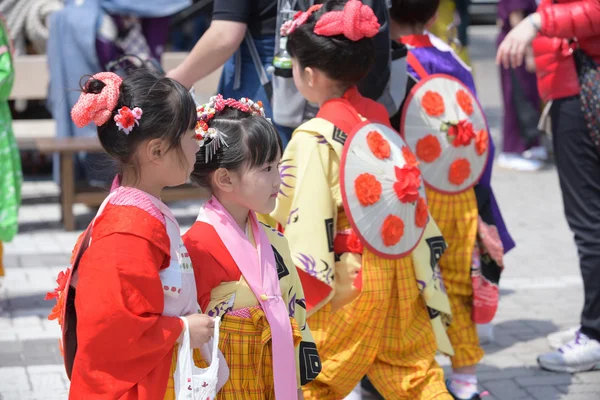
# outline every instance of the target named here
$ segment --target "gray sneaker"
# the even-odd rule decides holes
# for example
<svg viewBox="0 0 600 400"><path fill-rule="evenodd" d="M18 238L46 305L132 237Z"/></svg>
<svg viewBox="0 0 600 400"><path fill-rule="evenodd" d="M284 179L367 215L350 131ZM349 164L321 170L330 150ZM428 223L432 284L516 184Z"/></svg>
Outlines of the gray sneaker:
<svg viewBox="0 0 600 400"><path fill-rule="evenodd" d="M574 340L561 347L556 351L544 354L538 357L537 361L541 368L552 371L559 372L575 373L600 369L600 342L589 338L580 332L577 332Z"/></svg>

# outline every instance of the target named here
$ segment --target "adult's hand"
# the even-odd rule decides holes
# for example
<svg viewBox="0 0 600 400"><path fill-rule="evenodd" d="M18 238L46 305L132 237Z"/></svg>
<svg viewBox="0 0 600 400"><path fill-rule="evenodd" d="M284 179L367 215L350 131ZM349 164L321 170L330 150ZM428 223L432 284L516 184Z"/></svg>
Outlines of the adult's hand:
<svg viewBox="0 0 600 400"><path fill-rule="evenodd" d="M496 59L496 64L502 64L506 68L516 68L522 65L527 48L536 36L541 25L541 19L539 13L534 13L517 24L507 35L498 48Z"/></svg>

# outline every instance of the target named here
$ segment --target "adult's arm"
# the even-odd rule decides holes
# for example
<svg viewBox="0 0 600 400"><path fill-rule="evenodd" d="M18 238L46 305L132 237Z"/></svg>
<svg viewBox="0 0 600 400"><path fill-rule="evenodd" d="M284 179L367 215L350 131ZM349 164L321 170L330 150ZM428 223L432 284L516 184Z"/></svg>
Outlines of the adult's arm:
<svg viewBox="0 0 600 400"><path fill-rule="evenodd" d="M382 95L390 77L390 49L389 14L387 0L362 0L363 3L371 7L376 15L381 26L379 32L373 39L376 55L375 62L368 75L359 83L358 87L362 95L377 101Z"/></svg>
<svg viewBox="0 0 600 400"><path fill-rule="evenodd" d="M542 7L538 12L540 16L541 26L540 32L545 35L550 37L569 38L584 38L600 34L600 0L581 0L579 1L553 5L546 7Z"/></svg>
<svg viewBox="0 0 600 400"><path fill-rule="evenodd" d="M244 39L246 33L248 20L250 16L249 7L250 0L214 0L213 12L211 25L198 41L186 59L177 67L166 74L189 88L197 81L203 78L224 64L236 51Z"/></svg>

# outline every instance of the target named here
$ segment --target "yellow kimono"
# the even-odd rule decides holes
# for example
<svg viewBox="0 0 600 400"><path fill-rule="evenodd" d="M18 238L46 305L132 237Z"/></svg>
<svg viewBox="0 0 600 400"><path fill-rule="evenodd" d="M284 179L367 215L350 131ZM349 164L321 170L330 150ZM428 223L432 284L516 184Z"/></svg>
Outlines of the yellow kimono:
<svg viewBox="0 0 600 400"><path fill-rule="evenodd" d="M210 316L222 316L219 347L225 358L230 370L229 380L218 394L217 399L248 399L275 400L272 342L271 329L266 316L257 299L226 246L213 226L203 221L198 219L183 238L190 255L196 276L196 282L199 304ZM291 326L296 356L296 389L316 378L320 371L321 365L314 340L306 322L306 307L302 288L297 271L292 261L286 239L283 235L269 227L261 224L272 247L277 267L277 272L281 294L281 300L285 303ZM250 229L247 236L251 243L255 243L254 235Z"/></svg>
<svg viewBox="0 0 600 400"><path fill-rule="evenodd" d="M344 211L339 181L340 153L348 135L325 119L316 118L297 128L282 158L281 172L283 183L276 209L271 215L285 230L295 264L299 268L309 310L309 321L323 365L321 374L303 389L306 399L340 399L347 396L364 375L368 375L379 392L387 399L403 398L419 400L438 399L449 399L443 379L443 372L434 359L437 347L451 354L452 350L444 331L440 312L450 313L437 266L437 260L446 246L434 223L428 229L422 242L413 255L394 260L383 259L364 248L361 255L351 251L338 254L334 250L336 238L351 228ZM432 304L437 302L438 309L427 307L424 299L428 295ZM426 265L423 276L416 276L415 269ZM433 326L439 328L436 342ZM426 286L433 289L424 290L424 296L419 295ZM417 283L417 278L424 278L423 282ZM355 278L361 274L360 284Z"/></svg>

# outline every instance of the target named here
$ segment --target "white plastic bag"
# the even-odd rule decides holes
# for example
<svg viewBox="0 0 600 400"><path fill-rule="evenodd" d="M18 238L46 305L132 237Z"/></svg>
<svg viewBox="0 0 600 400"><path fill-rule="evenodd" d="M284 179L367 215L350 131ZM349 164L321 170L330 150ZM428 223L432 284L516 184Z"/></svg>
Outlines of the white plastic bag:
<svg viewBox="0 0 600 400"><path fill-rule="evenodd" d="M177 400L214 400L217 394L219 377L219 351L218 347L219 341L219 333L220 317L215 318L214 336L212 340L212 359L209 367L205 369L197 368L194 363L190 340L190 333L187 318L181 317L184 322L184 334L182 342L179 347L176 369L174 373L174 382L176 397Z"/></svg>

